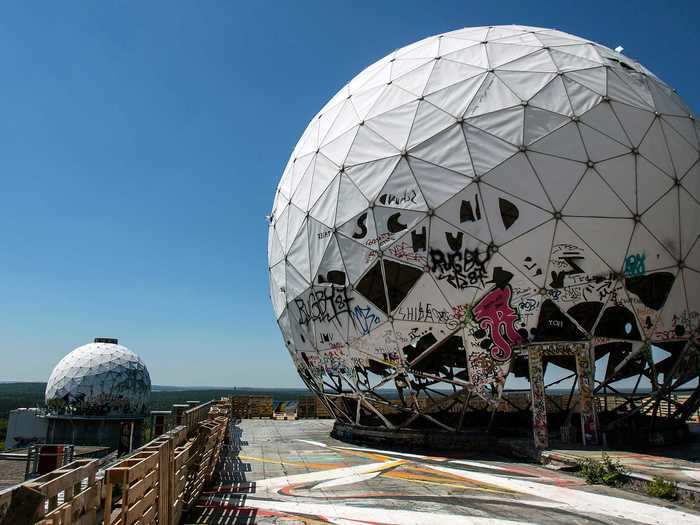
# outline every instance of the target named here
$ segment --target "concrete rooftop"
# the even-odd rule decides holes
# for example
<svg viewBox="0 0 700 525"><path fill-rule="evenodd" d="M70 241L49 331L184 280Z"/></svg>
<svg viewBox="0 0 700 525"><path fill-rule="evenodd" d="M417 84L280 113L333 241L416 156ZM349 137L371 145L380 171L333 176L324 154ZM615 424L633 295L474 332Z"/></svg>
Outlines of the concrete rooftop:
<svg viewBox="0 0 700 525"><path fill-rule="evenodd" d="M502 457L439 457L388 451L350 445L330 438L331 420L272 421L266 420L244 420L231 428L231 442L212 484L206 490L184 523L239 524L245 523L430 524L470 523L502 525L519 523L616 524L700 524L700 515L677 505L623 490L585 484L581 478L537 465L515 462Z"/></svg>

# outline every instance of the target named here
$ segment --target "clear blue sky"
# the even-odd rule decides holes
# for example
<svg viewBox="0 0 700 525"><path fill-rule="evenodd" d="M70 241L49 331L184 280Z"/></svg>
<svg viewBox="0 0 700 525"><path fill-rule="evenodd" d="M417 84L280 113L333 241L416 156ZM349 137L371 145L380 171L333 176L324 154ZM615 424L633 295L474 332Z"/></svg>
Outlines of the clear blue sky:
<svg viewBox="0 0 700 525"><path fill-rule="evenodd" d="M144 358L156 384L255 386L300 386L274 321L267 290L266 221L276 184L290 152L310 118L348 79L393 49L429 35L468 26L514 23L558 28L614 47L619 45L679 91L696 111L700 106L700 30L700 2L559 2L446 2L181 2L5 2L0 19L0 270L0 380L45 380L56 362L71 349L98 336L116 337Z"/></svg>

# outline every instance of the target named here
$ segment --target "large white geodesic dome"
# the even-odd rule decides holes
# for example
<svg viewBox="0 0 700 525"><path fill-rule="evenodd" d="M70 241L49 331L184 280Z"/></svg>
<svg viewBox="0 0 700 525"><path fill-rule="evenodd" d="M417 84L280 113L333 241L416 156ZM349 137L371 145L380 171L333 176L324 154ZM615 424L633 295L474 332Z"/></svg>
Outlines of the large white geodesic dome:
<svg viewBox="0 0 700 525"><path fill-rule="evenodd" d="M125 347L114 342L105 342L98 339L95 342L78 347L63 358L53 370L47 383L45 398L50 413L61 415L100 416L147 416L151 389L151 380L147 369L140 357Z"/></svg>
<svg viewBox="0 0 700 525"><path fill-rule="evenodd" d="M381 413L388 388L398 391L401 426L421 421L452 429L454 423L435 415L451 393L497 399L512 368L515 347L537 341L589 341L596 345L595 357L605 370L598 388L641 374L656 392L667 394L680 385L697 385L699 361L691 341L697 339L700 304L700 178L698 122L677 94L637 61L591 41L555 30L516 26L468 28L430 37L390 53L357 75L314 116L293 151L277 189L270 221L268 249L272 305L287 347L302 378L341 419L392 425Z"/></svg>

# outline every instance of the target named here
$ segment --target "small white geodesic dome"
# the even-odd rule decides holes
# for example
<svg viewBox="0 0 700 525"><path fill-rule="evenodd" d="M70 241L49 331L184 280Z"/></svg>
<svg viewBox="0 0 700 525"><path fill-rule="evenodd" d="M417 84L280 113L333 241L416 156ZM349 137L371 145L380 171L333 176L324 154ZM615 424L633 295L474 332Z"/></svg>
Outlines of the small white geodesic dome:
<svg viewBox="0 0 700 525"><path fill-rule="evenodd" d="M140 357L114 340L95 339L95 342L78 347L63 358L53 370L47 383L45 398L50 413L65 415L96 416L147 416L151 389L151 380L147 369Z"/></svg>
<svg viewBox="0 0 700 525"><path fill-rule="evenodd" d="M693 114L676 93L637 61L596 43L555 30L519 26L473 27L427 38L386 55L351 80L312 119L292 153L278 187L270 219L268 250L272 305L286 345L303 380L343 419L354 422L387 406L380 389L397 388L404 421L436 420L438 389L493 399L499 396L512 365L513 347L532 341L592 341L597 360L607 357L603 382L610 385L641 371L656 390L666 393L697 378L698 367L681 365L681 360L699 361L687 342L697 338L700 304L700 191L699 126ZM652 343L659 349L648 362L640 362L640 347ZM390 424L379 415L378 424Z"/></svg>

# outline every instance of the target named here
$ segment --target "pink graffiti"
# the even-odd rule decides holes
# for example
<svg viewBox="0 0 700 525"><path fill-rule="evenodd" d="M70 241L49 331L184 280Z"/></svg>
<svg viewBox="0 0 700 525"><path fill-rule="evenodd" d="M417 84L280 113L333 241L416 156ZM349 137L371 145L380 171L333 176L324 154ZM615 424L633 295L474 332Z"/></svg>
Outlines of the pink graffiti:
<svg viewBox="0 0 700 525"><path fill-rule="evenodd" d="M496 288L484 296L473 309L474 318L482 329L488 331L493 342L490 351L492 358L499 361L509 360L512 354L511 344L516 344L522 342L522 336L515 330L515 324L518 320L518 314L510 305L512 291L509 285L502 288Z"/></svg>

